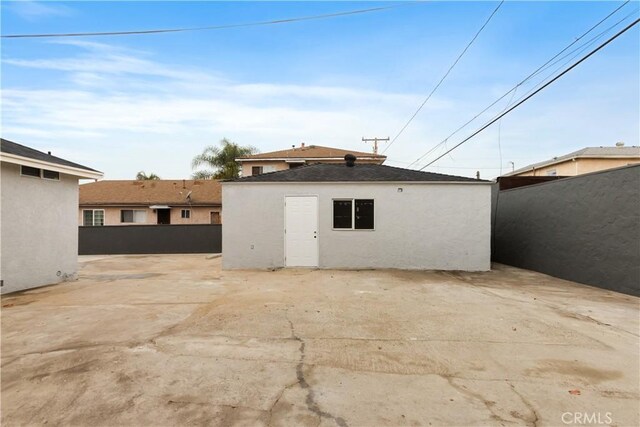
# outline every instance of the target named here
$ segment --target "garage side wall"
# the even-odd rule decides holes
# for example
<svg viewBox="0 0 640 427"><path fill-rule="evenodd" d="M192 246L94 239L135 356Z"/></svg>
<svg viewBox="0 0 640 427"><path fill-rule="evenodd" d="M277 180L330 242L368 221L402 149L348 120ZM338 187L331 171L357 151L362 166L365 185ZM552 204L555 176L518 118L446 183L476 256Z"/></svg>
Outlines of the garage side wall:
<svg viewBox="0 0 640 427"><path fill-rule="evenodd" d="M311 183L264 184L258 183L225 183L223 187L223 203L225 210L225 225L223 229L223 267L228 269L251 268L275 268L284 266L284 200L286 195L317 195L319 202L319 268L385 268L483 271L490 270L490 186L482 184L396 183L319 184ZM333 199L374 199L375 230L332 230Z"/></svg>
<svg viewBox="0 0 640 427"><path fill-rule="evenodd" d="M77 270L78 234L77 229L78 183L77 177L60 174L60 180L56 181L20 176L20 166L2 162L0 179L1 199L0 205L1 215L1 255L0 262L3 285L0 290L4 293L56 283L74 276Z"/></svg>

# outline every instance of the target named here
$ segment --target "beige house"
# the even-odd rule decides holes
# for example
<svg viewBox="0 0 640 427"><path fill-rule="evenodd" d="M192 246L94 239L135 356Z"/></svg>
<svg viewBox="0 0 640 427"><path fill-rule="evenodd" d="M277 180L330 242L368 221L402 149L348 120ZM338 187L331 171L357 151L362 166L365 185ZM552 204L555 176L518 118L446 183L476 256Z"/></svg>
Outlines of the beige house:
<svg viewBox="0 0 640 427"><path fill-rule="evenodd" d="M344 163L344 156L347 154L352 154L356 156L359 164L381 164L386 160L386 156L382 155L334 148L315 145L306 146L303 142L299 147L293 147L290 149L257 154L236 159L242 166L242 177L258 175L262 173L272 172L289 169L308 164L321 163Z"/></svg>
<svg viewBox="0 0 640 427"><path fill-rule="evenodd" d="M506 176L573 176L640 163L640 147L633 146L629 147L625 147L623 143L619 143L614 147L589 147L558 157L521 168L505 175Z"/></svg>
<svg viewBox="0 0 640 427"><path fill-rule="evenodd" d="M159 224L220 224L222 220L221 186L218 180L104 180L96 182L80 185L78 221L80 226L101 226Z"/></svg>

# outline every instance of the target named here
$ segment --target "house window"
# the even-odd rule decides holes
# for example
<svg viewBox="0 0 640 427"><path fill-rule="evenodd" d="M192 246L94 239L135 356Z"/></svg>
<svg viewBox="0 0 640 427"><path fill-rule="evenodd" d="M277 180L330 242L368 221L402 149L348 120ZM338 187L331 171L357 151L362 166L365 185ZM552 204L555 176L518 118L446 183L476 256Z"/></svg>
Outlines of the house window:
<svg viewBox="0 0 640 427"><path fill-rule="evenodd" d="M221 219L220 212L211 211L210 214L210 223L213 224L221 224Z"/></svg>
<svg viewBox="0 0 640 427"><path fill-rule="evenodd" d="M104 210L98 209L96 210L83 210L83 226L104 226Z"/></svg>
<svg viewBox="0 0 640 427"><path fill-rule="evenodd" d="M59 172L49 170L45 170L37 168L26 166L21 166L21 176L27 176L46 179L51 180L59 180L60 176Z"/></svg>
<svg viewBox="0 0 640 427"><path fill-rule="evenodd" d="M551 169L553 170L548 170L546 173L547 176L557 176L557 174L556 169Z"/></svg>
<svg viewBox="0 0 640 427"><path fill-rule="evenodd" d="M182 209L181 212L181 218L185 219L189 219L190 217L190 210L188 209Z"/></svg>
<svg viewBox="0 0 640 427"><path fill-rule="evenodd" d="M21 166L21 175L26 176L28 176L40 178L41 174L41 170L40 169L27 166Z"/></svg>
<svg viewBox="0 0 640 427"><path fill-rule="evenodd" d="M55 171L52 171L44 169L43 171L42 169L42 178L52 180L58 180L60 179L60 175L59 172Z"/></svg>
<svg viewBox="0 0 640 427"><path fill-rule="evenodd" d="M374 230L374 199L344 199L342 200L333 200L333 229L339 229Z"/></svg>
<svg viewBox="0 0 640 427"><path fill-rule="evenodd" d="M266 166L253 166L252 169L252 175L257 175L265 173L273 172L276 170L274 165L268 165Z"/></svg>
<svg viewBox="0 0 640 427"><path fill-rule="evenodd" d="M121 210L121 223L146 223L146 210Z"/></svg>

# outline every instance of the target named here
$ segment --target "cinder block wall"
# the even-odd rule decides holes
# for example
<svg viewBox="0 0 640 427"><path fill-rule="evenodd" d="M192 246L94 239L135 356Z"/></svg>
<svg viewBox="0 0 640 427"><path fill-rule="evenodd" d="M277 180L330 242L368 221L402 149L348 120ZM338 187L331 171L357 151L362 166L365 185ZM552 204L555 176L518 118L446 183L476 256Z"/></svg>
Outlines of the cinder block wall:
<svg viewBox="0 0 640 427"><path fill-rule="evenodd" d="M495 187L493 196L494 222L493 260L501 263L542 272L553 276L634 295L640 296L640 164L545 183L498 192Z"/></svg>

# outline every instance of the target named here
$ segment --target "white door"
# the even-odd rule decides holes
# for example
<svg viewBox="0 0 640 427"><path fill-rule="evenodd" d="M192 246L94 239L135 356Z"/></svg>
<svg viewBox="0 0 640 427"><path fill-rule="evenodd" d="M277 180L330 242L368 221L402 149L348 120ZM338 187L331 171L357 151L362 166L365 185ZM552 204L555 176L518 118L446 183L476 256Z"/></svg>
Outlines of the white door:
<svg viewBox="0 0 640 427"><path fill-rule="evenodd" d="M317 231L318 221L318 200L316 196L287 196L285 199L285 266L294 267L318 267L318 235Z"/></svg>

